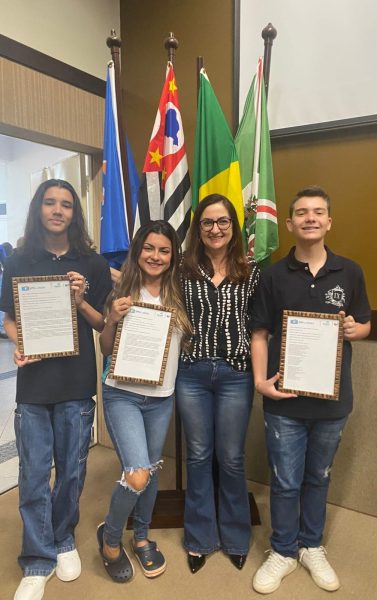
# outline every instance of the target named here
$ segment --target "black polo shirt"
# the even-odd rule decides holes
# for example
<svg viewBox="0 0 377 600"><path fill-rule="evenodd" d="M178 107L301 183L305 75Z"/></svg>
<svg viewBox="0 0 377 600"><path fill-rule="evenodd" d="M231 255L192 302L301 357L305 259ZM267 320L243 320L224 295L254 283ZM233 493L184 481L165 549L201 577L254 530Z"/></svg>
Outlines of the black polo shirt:
<svg viewBox="0 0 377 600"><path fill-rule="evenodd" d="M295 248L292 248L288 256L268 268L262 273L253 308L252 329L267 329L271 335L268 352L268 379L279 371L282 328L282 314L284 309L336 314L343 310L348 315L352 315L357 323L365 323L370 320L371 314L362 271L358 265L349 259L335 255L327 248L327 261L314 278L310 271L308 264L297 261L294 255ZM278 401L264 397L264 408L266 412L291 418L328 419L342 418L351 412L353 399L351 371L352 348L350 342L344 341L339 400L335 401L302 396Z"/></svg>
<svg viewBox="0 0 377 600"><path fill-rule="evenodd" d="M16 399L16 403L56 404L63 401L84 399L96 395L96 366L93 334L93 330L84 317L78 312L79 356L50 358L35 362L18 369ZM111 278L107 261L93 251L88 255L80 255L72 251L59 257L44 250L35 260L16 251L6 262L3 278L0 306L0 310L7 312L14 320L15 316L12 285L12 276L66 275L69 271L77 271L86 278L85 300L94 308L101 313L107 296L111 289Z"/></svg>

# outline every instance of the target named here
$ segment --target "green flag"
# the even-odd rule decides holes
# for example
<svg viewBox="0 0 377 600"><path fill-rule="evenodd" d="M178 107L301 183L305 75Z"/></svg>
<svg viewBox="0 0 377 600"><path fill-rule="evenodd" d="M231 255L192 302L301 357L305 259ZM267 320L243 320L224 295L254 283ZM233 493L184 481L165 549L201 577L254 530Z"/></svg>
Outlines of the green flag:
<svg viewBox="0 0 377 600"><path fill-rule="evenodd" d="M235 207L240 225L242 230L244 219L244 214L239 163L233 138L226 120L204 69L200 73L200 82L196 129L193 187L192 192L192 210L195 210L200 200L211 193L218 193L227 197Z"/></svg>
<svg viewBox="0 0 377 600"><path fill-rule="evenodd" d="M245 214L245 225L248 244L248 252L258 263L265 260L279 247L277 217L270 139L265 92L263 77L263 66L262 59L259 59L257 70L251 85L245 104L243 116L236 135L235 140L240 166Z"/></svg>

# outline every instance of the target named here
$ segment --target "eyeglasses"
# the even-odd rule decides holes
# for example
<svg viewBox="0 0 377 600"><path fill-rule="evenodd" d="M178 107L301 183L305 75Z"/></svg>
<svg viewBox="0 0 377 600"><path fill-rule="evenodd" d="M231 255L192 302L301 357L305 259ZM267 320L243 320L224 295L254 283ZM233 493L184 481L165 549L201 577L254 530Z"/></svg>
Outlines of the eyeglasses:
<svg viewBox="0 0 377 600"><path fill-rule="evenodd" d="M232 223L232 219L228 217L222 217L216 220L210 219L204 219L200 221L200 226L203 231L208 232L212 231L213 228L215 224L216 224L218 228L222 231L228 230Z"/></svg>

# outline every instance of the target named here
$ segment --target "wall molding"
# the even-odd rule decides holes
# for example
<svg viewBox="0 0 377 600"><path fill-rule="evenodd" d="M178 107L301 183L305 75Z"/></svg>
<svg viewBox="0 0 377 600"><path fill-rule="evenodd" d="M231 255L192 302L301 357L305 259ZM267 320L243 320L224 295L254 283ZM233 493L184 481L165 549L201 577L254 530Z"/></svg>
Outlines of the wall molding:
<svg viewBox="0 0 377 600"><path fill-rule="evenodd" d="M0 56L29 68L96 95L105 98L106 82L103 80L43 53L5 36L0 34Z"/></svg>

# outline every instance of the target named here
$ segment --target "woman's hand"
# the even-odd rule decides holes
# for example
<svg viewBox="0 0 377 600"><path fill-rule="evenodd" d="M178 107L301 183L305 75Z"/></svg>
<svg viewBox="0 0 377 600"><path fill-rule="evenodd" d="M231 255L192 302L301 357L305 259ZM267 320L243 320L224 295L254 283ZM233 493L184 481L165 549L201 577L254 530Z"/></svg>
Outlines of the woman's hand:
<svg viewBox="0 0 377 600"><path fill-rule="evenodd" d="M130 296L115 299L112 303L110 311L107 316L105 326L100 335L100 346L103 354L107 356L112 353L117 325L120 320L126 315L133 303Z"/></svg>
<svg viewBox="0 0 377 600"><path fill-rule="evenodd" d="M74 297L77 308L83 303L86 285L86 281L84 276L77 272L71 271L66 274L69 276L70 286L74 293Z"/></svg>
<svg viewBox="0 0 377 600"><path fill-rule="evenodd" d="M119 298L113 301L110 312L106 321L111 323L116 324L126 315L133 303L132 302L131 295L127 297L123 297Z"/></svg>

